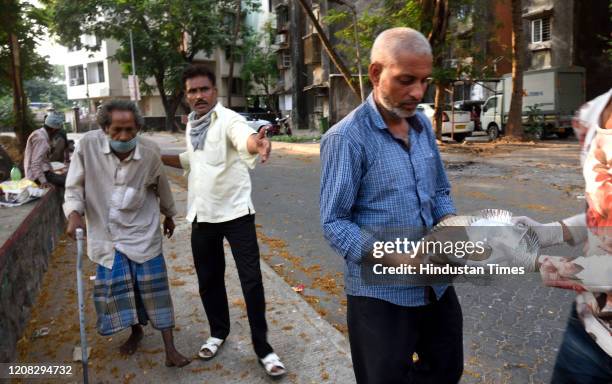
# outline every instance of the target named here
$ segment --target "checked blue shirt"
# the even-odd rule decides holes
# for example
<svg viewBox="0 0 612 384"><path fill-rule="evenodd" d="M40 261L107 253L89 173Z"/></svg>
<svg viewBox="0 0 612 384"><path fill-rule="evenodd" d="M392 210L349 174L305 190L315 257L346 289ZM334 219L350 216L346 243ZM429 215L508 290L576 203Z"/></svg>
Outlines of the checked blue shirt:
<svg viewBox="0 0 612 384"><path fill-rule="evenodd" d="M373 297L403 306L420 306L428 303L425 287L395 285L389 286L365 283L361 277L361 259L372 251L374 241L383 240L379 234L402 231L409 240L416 240L423 235L410 230L417 228L431 228L443 217L456 212L450 193L450 187L429 120L419 112L409 119L409 147L391 135L370 94L367 100L329 130L323 137L321 144L321 170L320 213L322 226L325 237L335 251L345 258L345 290L348 295ZM433 289L438 299L446 290L447 285L433 285Z"/></svg>

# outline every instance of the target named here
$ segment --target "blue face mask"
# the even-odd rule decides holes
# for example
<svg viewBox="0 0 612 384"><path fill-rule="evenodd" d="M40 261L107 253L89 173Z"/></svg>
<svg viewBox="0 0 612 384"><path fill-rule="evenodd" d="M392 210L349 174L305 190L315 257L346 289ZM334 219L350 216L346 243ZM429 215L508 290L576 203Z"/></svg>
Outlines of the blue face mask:
<svg viewBox="0 0 612 384"><path fill-rule="evenodd" d="M138 136L135 136L134 138L129 141L126 142L109 139L109 142L110 146L115 152L120 153L125 153L129 152L134 149L138 141Z"/></svg>

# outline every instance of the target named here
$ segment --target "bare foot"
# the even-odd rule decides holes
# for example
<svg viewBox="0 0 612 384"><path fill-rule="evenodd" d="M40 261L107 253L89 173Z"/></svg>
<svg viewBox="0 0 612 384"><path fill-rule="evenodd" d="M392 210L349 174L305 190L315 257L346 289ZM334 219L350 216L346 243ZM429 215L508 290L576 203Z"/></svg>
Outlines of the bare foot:
<svg viewBox="0 0 612 384"><path fill-rule="evenodd" d="M174 350L166 351L166 360L165 365L168 367L181 367L185 366L191 362L190 360L181 354L175 349Z"/></svg>
<svg viewBox="0 0 612 384"><path fill-rule="evenodd" d="M130 336L120 347L120 353L123 355L131 355L135 353L137 349L139 343L143 337L143 331L141 325L132 326L132 332Z"/></svg>

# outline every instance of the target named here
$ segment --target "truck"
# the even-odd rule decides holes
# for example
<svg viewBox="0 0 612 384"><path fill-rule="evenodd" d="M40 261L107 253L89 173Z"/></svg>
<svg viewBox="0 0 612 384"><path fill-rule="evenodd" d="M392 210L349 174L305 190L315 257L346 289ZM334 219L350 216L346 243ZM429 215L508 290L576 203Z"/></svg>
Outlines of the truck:
<svg viewBox="0 0 612 384"><path fill-rule="evenodd" d="M523 124L533 124L536 128L532 133L536 140L553 133L562 138L567 138L572 132L572 119L576 111L585 101L585 68L577 67L565 68L557 67L545 69L525 71L523 75L523 89L522 112ZM480 117L482 126L493 141L503 132L507 121L510 108L512 89L512 74L505 74L497 83L495 94L486 100Z"/></svg>

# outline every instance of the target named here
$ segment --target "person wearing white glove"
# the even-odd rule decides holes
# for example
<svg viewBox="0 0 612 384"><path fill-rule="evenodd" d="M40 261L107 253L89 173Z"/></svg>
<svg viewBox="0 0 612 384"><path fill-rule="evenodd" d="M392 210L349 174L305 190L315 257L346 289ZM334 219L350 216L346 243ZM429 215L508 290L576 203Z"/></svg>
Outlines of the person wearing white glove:
<svg viewBox="0 0 612 384"><path fill-rule="evenodd" d="M586 226L586 215L583 213L559 221L542 224L531 218L526 216L520 216L512 218L513 224L523 225L531 228L536 234L538 238L540 247L544 248L565 243L572 245L583 243L588 238L588 232Z"/></svg>
<svg viewBox="0 0 612 384"><path fill-rule="evenodd" d="M612 297L610 276L607 272L612 262L612 237L609 233L612 208L609 185L612 180L612 99L612 90L592 100L580 109L573 123L576 135L582 147L581 160L585 185L585 195L588 205L585 213L554 222L542 224L528 217L515 217L513 223L530 227L538 235L540 247L544 248L565 243L570 245L585 244L584 256L571 260L561 257L540 255L538 261L540 273L545 284L549 286L576 290L578 294L574 303L557 357L552 376L551 383L612 383Z"/></svg>

